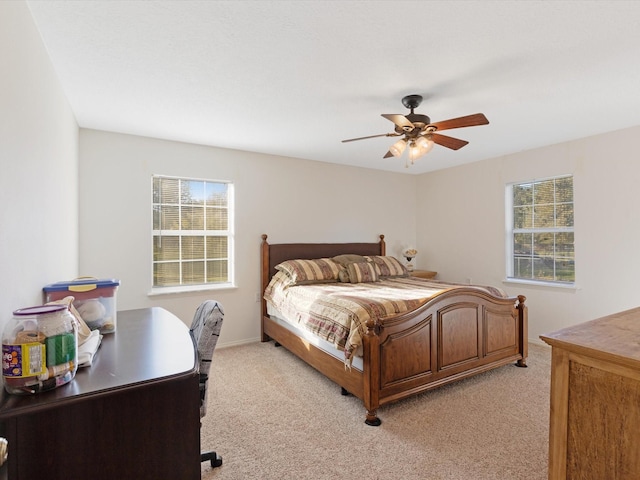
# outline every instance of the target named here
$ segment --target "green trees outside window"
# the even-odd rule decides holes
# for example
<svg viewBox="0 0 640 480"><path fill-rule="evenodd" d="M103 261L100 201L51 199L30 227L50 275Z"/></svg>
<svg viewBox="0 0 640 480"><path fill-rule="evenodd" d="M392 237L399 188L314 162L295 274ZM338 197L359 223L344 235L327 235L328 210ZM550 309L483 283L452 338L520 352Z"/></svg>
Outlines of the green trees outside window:
<svg viewBox="0 0 640 480"><path fill-rule="evenodd" d="M573 176L564 176L549 179L509 185L510 191L512 228L510 232L511 248L511 270L507 275L512 278L556 282L575 283L574 226Z"/></svg>
<svg viewBox="0 0 640 480"><path fill-rule="evenodd" d="M152 209L153 213L153 287L170 287L230 283L230 266L232 246L232 184L212 181L154 176Z"/></svg>

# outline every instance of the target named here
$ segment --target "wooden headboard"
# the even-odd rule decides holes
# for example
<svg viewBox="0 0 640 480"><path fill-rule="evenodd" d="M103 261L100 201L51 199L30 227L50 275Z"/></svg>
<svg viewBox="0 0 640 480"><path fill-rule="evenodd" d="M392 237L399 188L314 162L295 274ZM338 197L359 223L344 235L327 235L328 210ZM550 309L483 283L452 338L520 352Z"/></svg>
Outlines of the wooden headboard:
<svg viewBox="0 0 640 480"><path fill-rule="evenodd" d="M386 247L384 239L384 235L379 235L379 242L365 243L301 243L279 244L269 244L267 241L267 235L263 233L261 248L261 276L262 294L268 285L273 275L276 273L275 266L284 261L294 259L311 259L331 257L342 254L377 255L386 255ZM262 315L266 316L266 303L263 298L262 303Z"/></svg>

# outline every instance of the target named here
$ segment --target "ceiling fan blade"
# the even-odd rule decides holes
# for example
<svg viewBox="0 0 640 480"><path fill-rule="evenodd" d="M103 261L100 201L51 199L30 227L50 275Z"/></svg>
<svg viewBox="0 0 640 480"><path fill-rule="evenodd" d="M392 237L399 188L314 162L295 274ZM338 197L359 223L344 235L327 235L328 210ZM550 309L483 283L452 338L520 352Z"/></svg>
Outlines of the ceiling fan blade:
<svg viewBox="0 0 640 480"><path fill-rule="evenodd" d="M382 137L386 137L399 136L399 134L395 133L386 133L384 134L380 134L362 137L354 138L343 140L342 139L342 143L345 143L360 140L373 138Z"/></svg>
<svg viewBox="0 0 640 480"><path fill-rule="evenodd" d="M400 127L403 131L408 132L414 129L414 126L412 122L408 120L405 116L398 114L382 114L383 117L393 122L396 126Z"/></svg>
<svg viewBox="0 0 640 480"><path fill-rule="evenodd" d="M394 155L390 152L392 151L388 151L384 156L383 158L387 158L394 157Z"/></svg>
<svg viewBox="0 0 640 480"><path fill-rule="evenodd" d="M455 138L435 133L431 134L431 140L435 143L453 150L457 150L463 147L469 143L468 141L462 140Z"/></svg>
<svg viewBox="0 0 640 480"><path fill-rule="evenodd" d="M461 117L432 123L428 126L434 126L438 131L442 130L489 124L489 122L483 113L479 113Z"/></svg>

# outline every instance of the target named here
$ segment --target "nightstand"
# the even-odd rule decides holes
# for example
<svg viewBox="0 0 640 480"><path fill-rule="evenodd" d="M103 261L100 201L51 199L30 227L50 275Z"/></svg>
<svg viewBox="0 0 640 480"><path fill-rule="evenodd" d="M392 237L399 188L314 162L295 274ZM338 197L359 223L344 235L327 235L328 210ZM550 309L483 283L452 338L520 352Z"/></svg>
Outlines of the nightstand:
<svg viewBox="0 0 640 480"><path fill-rule="evenodd" d="M414 270L409 272L411 276L427 279L431 279L436 277L437 273L438 272L423 270Z"/></svg>

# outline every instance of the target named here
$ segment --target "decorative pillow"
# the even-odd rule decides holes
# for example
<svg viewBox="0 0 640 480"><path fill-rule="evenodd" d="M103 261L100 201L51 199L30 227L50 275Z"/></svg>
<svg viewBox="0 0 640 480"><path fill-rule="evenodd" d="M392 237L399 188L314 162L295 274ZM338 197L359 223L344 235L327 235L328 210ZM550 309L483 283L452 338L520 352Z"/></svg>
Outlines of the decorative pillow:
<svg viewBox="0 0 640 480"><path fill-rule="evenodd" d="M350 283L350 280L348 271L346 267L342 266L341 267L339 273L339 282L344 283Z"/></svg>
<svg viewBox="0 0 640 480"><path fill-rule="evenodd" d="M404 277L409 276L409 272L403 264L399 260L392 256L370 256L369 258L375 263L379 270L378 275L381 277Z"/></svg>
<svg viewBox="0 0 640 480"><path fill-rule="evenodd" d="M350 283L349 274L347 270L347 266L352 263L359 263L367 261L365 257L361 255L353 254L343 254L332 257L333 260L340 265L341 269L339 273L339 281L343 283Z"/></svg>
<svg viewBox="0 0 640 480"><path fill-rule="evenodd" d="M303 259L292 260L288 260L279 264L275 268L278 270L286 273L294 284L325 283L337 282L340 269L340 265L335 262L330 258L320 258L322 259L301 260Z"/></svg>
<svg viewBox="0 0 640 480"><path fill-rule="evenodd" d="M373 263L364 261L365 262L350 263L347 265L347 269L350 283L375 282L379 280L375 265Z"/></svg>
<svg viewBox="0 0 640 480"><path fill-rule="evenodd" d="M365 262L366 258L363 256L355 254L341 254L343 255L334 256L332 259L339 264L346 267L348 264L353 263Z"/></svg>

